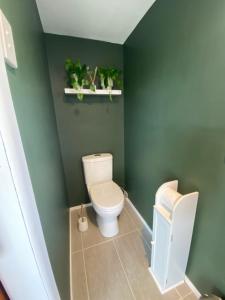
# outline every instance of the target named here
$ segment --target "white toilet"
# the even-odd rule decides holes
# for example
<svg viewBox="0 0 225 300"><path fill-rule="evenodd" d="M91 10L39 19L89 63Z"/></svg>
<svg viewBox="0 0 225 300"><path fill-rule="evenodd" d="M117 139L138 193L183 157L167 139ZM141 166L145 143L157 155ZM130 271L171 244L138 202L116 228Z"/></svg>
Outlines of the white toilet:
<svg viewBox="0 0 225 300"><path fill-rule="evenodd" d="M83 164L84 170L85 180L90 198L94 209L97 215L97 223L99 227L100 231L104 237L111 237L116 235L119 231L118 220L117 218L120 214L124 206L124 197L123 193L121 189L112 179L113 163L112 164L113 159L112 155L108 153L103 153L101 154L95 154L82 157Z"/></svg>

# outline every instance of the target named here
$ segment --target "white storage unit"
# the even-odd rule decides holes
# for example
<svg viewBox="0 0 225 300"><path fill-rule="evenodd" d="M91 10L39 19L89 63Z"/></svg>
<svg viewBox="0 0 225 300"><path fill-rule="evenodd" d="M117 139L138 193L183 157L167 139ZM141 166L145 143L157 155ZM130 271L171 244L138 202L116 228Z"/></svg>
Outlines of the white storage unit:
<svg viewBox="0 0 225 300"><path fill-rule="evenodd" d="M157 190L154 208L153 225L153 232L152 251L150 271L161 292L164 293L178 285L184 281L186 268L189 254L193 229L198 197L198 192L194 192L189 194L183 195L177 192L178 185L178 181L176 180L164 184Z"/></svg>

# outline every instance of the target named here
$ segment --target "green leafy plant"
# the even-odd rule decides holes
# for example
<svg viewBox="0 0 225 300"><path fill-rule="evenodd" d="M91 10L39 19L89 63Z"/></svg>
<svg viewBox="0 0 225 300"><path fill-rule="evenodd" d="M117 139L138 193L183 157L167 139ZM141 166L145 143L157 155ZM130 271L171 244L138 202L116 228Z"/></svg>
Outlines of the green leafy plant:
<svg viewBox="0 0 225 300"><path fill-rule="evenodd" d="M98 75L100 80L100 84L102 88L102 89L106 89L106 88L111 91L115 85L116 86L120 88L121 88L122 84L122 80L121 78L122 72L119 70L115 68L102 68L102 67L98 69ZM112 96L110 93L110 100L112 100Z"/></svg>
<svg viewBox="0 0 225 300"><path fill-rule="evenodd" d="M112 102L112 97L111 92L114 86L121 88L122 86L122 81L121 77L122 73L121 71L115 68L105 68L101 67L101 68L96 67L94 70L90 70L88 66L84 64L82 65L79 60L74 63L71 59L67 59L65 63L65 68L67 75L67 82L70 87L77 90L78 92L77 96L78 100L82 101L84 96L82 93L81 89L86 88L84 87L88 88L95 93L96 89L96 81L99 82L102 89L107 89L110 91L109 96Z"/></svg>
<svg viewBox="0 0 225 300"><path fill-rule="evenodd" d="M73 88L77 90L80 90L86 86L90 85L89 84L88 76L88 72L89 68L84 64L84 65L81 64L79 60L75 63L70 59L67 59L65 63L65 68L67 75L67 77L68 85ZM77 96L78 100L82 101L84 96L82 93L78 93Z"/></svg>
<svg viewBox="0 0 225 300"><path fill-rule="evenodd" d="M96 67L95 70L91 70L88 72L89 78L89 87L91 91L95 92L96 90L96 86L95 82L97 74L98 67Z"/></svg>
<svg viewBox="0 0 225 300"><path fill-rule="evenodd" d="M106 80L107 78L107 69L101 67L101 68L98 69L98 74L100 82L101 88L104 89L106 88L107 84Z"/></svg>

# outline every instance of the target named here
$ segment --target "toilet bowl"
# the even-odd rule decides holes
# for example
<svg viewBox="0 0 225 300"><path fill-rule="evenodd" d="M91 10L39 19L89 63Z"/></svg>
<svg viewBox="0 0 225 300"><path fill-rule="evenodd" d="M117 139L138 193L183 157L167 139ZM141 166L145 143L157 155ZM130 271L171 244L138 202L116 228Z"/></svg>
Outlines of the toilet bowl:
<svg viewBox="0 0 225 300"><path fill-rule="evenodd" d="M119 233L118 218L124 206L124 197L123 193L121 189L112 179L112 162L113 158L111 154L107 153L102 153L100 154L94 154L82 157L85 179L90 199L92 203L94 209L96 213L97 222L99 229L101 233L104 237L112 237Z"/></svg>
<svg viewBox="0 0 225 300"><path fill-rule="evenodd" d="M117 235L119 231L118 220L117 216L118 218L124 206L124 197L123 193L120 188L116 183L112 181L107 181L109 182L105 182L91 186L89 190L89 194L93 207L96 212L97 216L97 222L99 229L101 233L104 237L111 237Z"/></svg>

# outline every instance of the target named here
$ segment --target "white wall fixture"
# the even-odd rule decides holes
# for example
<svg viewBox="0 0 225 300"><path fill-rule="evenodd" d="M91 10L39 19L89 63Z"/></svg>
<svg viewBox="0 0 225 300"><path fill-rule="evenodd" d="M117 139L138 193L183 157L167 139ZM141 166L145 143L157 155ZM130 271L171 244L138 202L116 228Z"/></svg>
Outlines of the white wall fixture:
<svg viewBox="0 0 225 300"><path fill-rule="evenodd" d="M177 192L178 185L178 181L176 180L164 184L157 190L154 208L153 225L153 230L152 253L150 271L161 293L164 293L184 282L185 278L185 273L188 259L196 211L199 192L194 192L189 194L183 195Z"/></svg>
<svg viewBox="0 0 225 300"><path fill-rule="evenodd" d="M17 62L15 49L12 31L11 25L10 24L0 9L0 32L3 48L4 58L7 64L9 64L11 67L16 69L17 67Z"/></svg>
<svg viewBox="0 0 225 300"><path fill-rule="evenodd" d="M81 94L79 93L86 95L103 95L101 96L108 95L121 95L122 93L122 91L120 90L98 89L95 90L97 91L93 91L89 89L82 89L78 90L70 88L65 88L64 90L65 94L70 95L77 94Z"/></svg>

